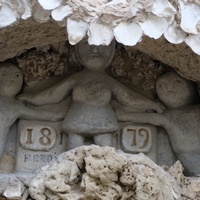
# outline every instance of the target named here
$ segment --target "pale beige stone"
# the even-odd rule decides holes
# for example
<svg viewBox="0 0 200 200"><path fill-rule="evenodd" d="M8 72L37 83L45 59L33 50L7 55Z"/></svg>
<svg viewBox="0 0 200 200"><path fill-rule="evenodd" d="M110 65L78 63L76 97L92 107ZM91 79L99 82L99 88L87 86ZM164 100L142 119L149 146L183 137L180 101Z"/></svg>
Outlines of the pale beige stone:
<svg viewBox="0 0 200 200"><path fill-rule="evenodd" d="M29 190L32 197L39 200L45 199L49 194L48 189L50 189L54 194L56 200L60 195L60 191L66 190L62 195L62 199L67 199L72 195L76 195L75 199L89 199L93 200L98 198L103 200L110 199L119 199L128 200L131 194L133 199L152 199L173 200L175 199L182 200L181 195L183 193L188 196L185 192L188 188L183 191L183 184L187 184L173 177L172 168L170 169L171 175L142 154L137 155L125 154L122 152L116 152L112 147L100 147L92 145L93 146L83 146L62 154L57 161L46 167L31 181L30 188ZM76 168L74 175L70 171L70 167ZM195 191L190 190L190 195L193 194L193 197L196 197ZM179 170L179 165L173 167L174 171ZM77 168L77 160L83 160L79 164L79 168ZM71 174L78 177L70 179ZM72 186L76 182L82 185L76 184L76 187ZM184 177L181 170L180 171L181 177ZM192 187L195 188L196 181L196 180ZM80 172L82 176L77 176ZM64 188L63 184L67 184Z"/></svg>
<svg viewBox="0 0 200 200"><path fill-rule="evenodd" d="M47 199L54 200L67 200L71 199L76 200L93 200L97 199L104 200L110 199L115 200L132 200L139 199L144 200L148 199L155 200L179 200L198 199L200 198L199 187L200 178L196 177L185 177L183 174L183 168L179 161L167 171L157 165L143 154L133 155L124 153L120 151L116 151L110 147L101 147L92 145L90 146L83 146L61 154L57 160L46 166L37 174L6 175L0 174L1 183L0 184L1 191L8 199L12 199L16 198L26 200L30 194L33 199L38 200L43 200ZM90 165L98 156L100 164L101 160L104 164L104 168L109 167L112 173L117 175L118 179L112 179L112 181L108 175L108 182L101 178L100 171L97 170L96 175L92 170L92 175L90 168L87 170L86 165ZM116 168L110 168L110 162L115 162L120 160L126 161L120 165L114 165L122 168L118 168L118 172L116 172ZM87 159L88 157L93 158L93 160ZM110 150L111 154L108 154L108 150ZM106 159L110 161L105 163Z"/></svg>
<svg viewBox="0 0 200 200"><path fill-rule="evenodd" d="M14 171L15 163L15 159L13 155L13 152L11 151L7 153L2 156L0 160L0 173L13 173Z"/></svg>

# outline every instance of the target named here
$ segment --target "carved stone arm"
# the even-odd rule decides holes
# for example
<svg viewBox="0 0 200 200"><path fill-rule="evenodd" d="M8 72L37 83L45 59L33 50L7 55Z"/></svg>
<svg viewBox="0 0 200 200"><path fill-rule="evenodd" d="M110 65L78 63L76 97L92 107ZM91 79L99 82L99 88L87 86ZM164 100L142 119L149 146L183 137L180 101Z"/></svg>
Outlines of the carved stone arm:
<svg viewBox="0 0 200 200"><path fill-rule="evenodd" d="M136 92L129 89L120 83L116 82L113 85L112 91L115 98L122 104L130 107L135 108L142 111L149 110L154 110L159 113L163 113L166 107L159 102L151 100Z"/></svg>
<svg viewBox="0 0 200 200"><path fill-rule="evenodd" d="M39 106L47 104L59 103L60 102L69 94L73 87L76 81L74 80L76 79L67 78L54 86L46 90L40 92L36 94L23 94L18 96L17 99L21 101L27 102L37 106Z"/></svg>
<svg viewBox="0 0 200 200"><path fill-rule="evenodd" d="M55 112L40 110L32 108L30 108L26 106L23 103L19 102L22 104L19 104L19 113L18 118L29 119L34 120L51 121L58 121L64 119L64 118L66 114L66 112Z"/></svg>
<svg viewBox="0 0 200 200"><path fill-rule="evenodd" d="M117 111L116 109L117 119L120 121L126 121L138 123L146 123L157 126L162 126L164 127L166 125L167 121L165 114L151 113L132 113L134 112L129 113L122 111L124 110L119 109Z"/></svg>

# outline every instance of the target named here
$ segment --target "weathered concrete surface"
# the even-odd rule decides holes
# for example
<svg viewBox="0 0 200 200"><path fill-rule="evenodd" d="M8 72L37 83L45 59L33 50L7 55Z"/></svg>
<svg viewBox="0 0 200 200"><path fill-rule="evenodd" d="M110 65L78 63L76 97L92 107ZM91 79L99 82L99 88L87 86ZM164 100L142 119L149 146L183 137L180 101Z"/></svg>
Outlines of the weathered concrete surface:
<svg viewBox="0 0 200 200"><path fill-rule="evenodd" d="M58 26L56 22L52 20L46 23L39 23L30 18L31 19L18 21L20 22L6 28L0 29L0 61L4 61L9 58L11 58L15 56L20 54L26 50L34 47L41 46L54 43L55 42L66 40L67 37L65 28Z"/></svg>
<svg viewBox="0 0 200 200"><path fill-rule="evenodd" d="M163 37L157 40L151 39L147 37L143 37L143 38L142 42L138 43L134 48L150 56L154 59L158 60L173 67L178 73L188 79L195 81L199 81L200 79L200 69L199 65L200 61L200 56L199 56L192 51L185 43L175 45L170 43Z"/></svg>
<svg viewBox="0 0 200 200"><path fill-rule="evenodd" d="M20 20L20 22L12 26L6 28L0 29L0 61L4 61L15 56L20 54L28 49L35 47L46 45L61 41L66 40L67 36L65 27L58 26L56 22L52 21L45 23L39 23L31 19L24 21ZM194 81L200 81L200 67L199 69L200 56L197 55L184 43L177 45L173 45L168 42L163 38L156 40L145 37L143 37L142 41L134 47L126 47L129 48L135 48L149 55L154 59L158 60L173 67L176 71L186 78L190 79Z"/></svg>

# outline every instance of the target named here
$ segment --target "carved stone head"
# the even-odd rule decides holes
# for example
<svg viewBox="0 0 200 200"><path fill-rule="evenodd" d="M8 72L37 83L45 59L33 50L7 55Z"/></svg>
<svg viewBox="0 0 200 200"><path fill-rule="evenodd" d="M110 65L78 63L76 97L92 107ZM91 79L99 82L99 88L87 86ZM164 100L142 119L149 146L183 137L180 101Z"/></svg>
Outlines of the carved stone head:
<svg viewBox="0 0 200 200"><path fill-rule="evenodd" d="M14 97L18 94L22 87L23 82L23 78L22 71L16 66L10 63L1 63L0 66L0 95L10 97Z"/></svg>
<svg viewBox="0 0 200 200"><path fill-rule="evenodd" d="M159 98L164 104L170 108L175 108L190 104L194 101L195 95L195 91L194 86L191 81L189 81L183 78L174 72L170 72L163 75L157 80L156 87L157 94Z"/></svg>
<svg viewBox="0 0 200 200"><path fill-rule="evenodd" d="M85 67L89 69L101 70L107 68L111 63L113 59L115 51L115 41L112 41L110 45L106 46L102 45L98 46L92 45L87 44L89 43L85 39L81 41L75 46L76 56L79 62Z"/></svg>

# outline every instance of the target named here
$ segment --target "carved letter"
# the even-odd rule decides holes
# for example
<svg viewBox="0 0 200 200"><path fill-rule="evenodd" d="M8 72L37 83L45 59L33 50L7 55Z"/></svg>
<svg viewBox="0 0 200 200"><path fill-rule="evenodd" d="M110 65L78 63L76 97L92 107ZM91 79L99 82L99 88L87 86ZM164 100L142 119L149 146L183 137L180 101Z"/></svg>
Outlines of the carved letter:
<svg viewBox="0 0 200 200"><path fill-rule="evenodd" d="M42 136L42 137L39 138L39 143L42 145L50 145L51 143L51 139L48 137L51 135L51 131L47 128L42 128L40 132L41 132Z"/></svg>
<svg viewBox="0 0 200 200"><path fill-rule="evenodd" d="M127 129L127 132L131 132L133 133L133 137L132 141L131 146L138 146L137 139L136 137L138 136L144 138L144 142L143 143L139 148L142 148L146 146L148 142L149 138L149 134L148 130L147 130L143 128L142 128L138 130L134 129Z"/></svg>
<svg viewBox="0 0 200 200"><path fill-rule="evenodd" d="M136 146L137 145L136 142L136 130L134 129L127 129L127 132L130 132L128 131L133 132L133 137L132 141L131 146Z"/></svg>
<svg viewBox="0 0 200 200"><path fill-rule="evenodd" d="M147 145L149 138L149 134L148 130L147 130L143 128L139 129L139 134L141 137L145 137L143 145L139 147L141 148L145 147Z"/></svg>
<svg viewBox="0 0 200 200"><path fill-rule="evenodd" d="M33 144L32 139L32 133L33 129L27 129L27 134L28 132L26 144Z"/></svg>
<svg viewBox="0 0 200 200"><path fill-rule="evenodd" d="M25 154L24 157L24 162L28 162L27 161L31 162L31 155L29 154Z"/></svg>

